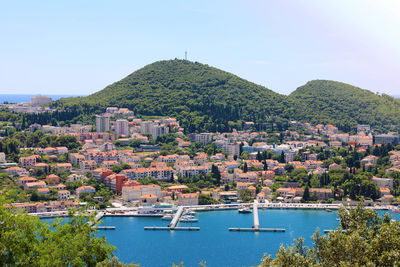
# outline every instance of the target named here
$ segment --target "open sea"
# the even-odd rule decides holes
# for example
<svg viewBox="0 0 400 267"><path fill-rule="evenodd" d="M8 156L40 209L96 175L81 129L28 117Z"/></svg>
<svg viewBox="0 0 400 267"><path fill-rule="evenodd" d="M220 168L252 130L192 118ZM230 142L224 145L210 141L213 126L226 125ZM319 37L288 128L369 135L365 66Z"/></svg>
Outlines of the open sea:
<svg viewBox="0 0 400 267"><path fill-rule="evenodd" d="M0 94L0 104L3 104L5 100L6 101L10 103L14 103L29 102L32 97L37 96L37 93L36 95L32 95L28 94L27 95L17 94ZM61 98L68 97L72 97L77 95L45 95L48 96L53 100L57 100Z"/></svg>
<svg viewBox="0 0 400 267"><path fill-rule="evenodd" d="M207 267L220 267L253 266L259 264L263 255L267 253L273 256L282 244L286 245L291 244L294 238L304 237L307 245L312 246L311 236L318 227L322 231L326 229L334 229L339 225L337 211L327 212L323 210L283 209L259 209L260 228L285 228L287 232L229 232L228 228L233 227L250 228L253 224L253 214L240 214L235 210L197 212L195 217L200 221L196 223L180 223L180 226L199 226L201 231L162 231L144 230L144 226L167 226L170 221L164 221L157 217L103 217L103 226L115 226L116 230L99 230L99 235L104 235L109 242L117 248L115 254L122 261L126 263L134 262L146 267L170 267L172 263L178 264L182 261L184 266L199 266L199 262L205 261ZM391 214L394 219L400 220L400 214Z"/></svg>

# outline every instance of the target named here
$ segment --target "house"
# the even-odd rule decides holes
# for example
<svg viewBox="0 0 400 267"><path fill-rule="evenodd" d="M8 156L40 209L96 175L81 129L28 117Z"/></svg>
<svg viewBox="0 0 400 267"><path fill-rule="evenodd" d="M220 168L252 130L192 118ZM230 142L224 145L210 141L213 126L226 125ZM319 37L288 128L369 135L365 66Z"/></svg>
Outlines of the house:
<svg viewBox="0 0 400 267"><path fill-rule="evenodd" d="M22 177L16 180L16 183L23 186L28 183L33 183L39 181L36 178L27 176L23 176L25 177Z"/></svg>
<svg viewBox="0 0 400 267"><path fill-rule="evenodd" d="M37 157L33 155L32 156L22 157L20 157L19 162L23 168L32 167L36 164L36 161Z"/></svg>
<svg viewBox="0 0 400 267"><path fill-rule="evenodd" d="M115 160L112 160L108 161L103 161L102 163L102 167L107 168L112 168L114 166L119 164L119 162Z"/></svg>
<svg viewBox="0 0 400 267"><path fill-rule="evenodd" d="M333 163L329 165L329 170L334 169L341 169L342 168L341 165L334 163Z"/></svg>
<svg viewBox="0 0 400 267"><path fill-rule="evenodd" d="M34 169L35 168L43 170L43 172L48 173L50 172L50 166L46 163L37 163L34 165Z"/></svg>
<svg viewBox="0 0 400 267"><path fill-rule="evenodd" d="M59 184L60 180L59 176L58 176L54 174L49 174L51 175L46 176L46 180L47 184L52 185L54 185Z"/></svg>
<svg viewBox="0 0 400 267"><path fill-rule="evenodd" d="M326 200L333 197L333 193L331 189L323 188L310 188L309 191L310 195L311 195L315 193L316 197L317 195L318 200Z"/></svg>
<svg viewBox="0 0 400 267"><path fill-rule="evenodd" d="M159 203L160 202L159 197L153 194L148 194L140 196L140 204L143 205L154 205Z"/></svg>
<svg viewBox="0 0 400 267"><path fill-rule="evenodd" d="M265 193L263 192L261 192L257 194L256 199L258 203L265 203Z"/></svg>
<svg viewBox="0 0 400 267"><path fill-rule="evenodd" d="M199 193L189 193L185 194L181 193L182 194L178 194L178 205L181 206L189 206L198 205L198 201Z"/></svg>
<svg viewBox="0 0 400 267"><path fill-rule="evenodd" d="M159 198L161 195L161 187L157 185L139 185L135 186L123 186L122 189L122 199L125 201L135 201L140 200L140 197L144 195L148 195L149 194L157 196Z"/></svg>
<svg viewBox="0 0 400 267"><path fill-rule="evenodd" d="M92 160L87 160L89 161L84 160L80 162L80 166L81 170L86 171L91 171L96 169L97 168L97 164L96 161Z"/></svg>
<svg viewBox="0 0 400 267"><path fill-rule="evenodd" d="M94 187L90 186L82 186L76 189L76 193L78 197L83 193L95 193L95 191L96 191Z"/></svg>
<svg viewBox="0 0 400 267"><path fill-rule="evenodd" d="M70 172L72 168L72 167L71 163L58 163L57 162L56 167L57 172Z"/></svg>
<svg viewBox="0 0 400 267"><path fill-rule="evenodd" d="M389 178L383 178L373 177L372 180L378 187L386 187L390 189L393 189L393 179Z"/></svg>
<svg viewBox="0 0 400 267"><path fill-rule="evenodd" d="M70 192L67 190L60 190L56 193L58 194L58 198L61 200L65 200L70 198Z"/></svg>
<svg viewBox="0 0 400 267"><path fill-rule="evenodd" d="M123 174L129 178L127 179L132 179L145 178L149 177L152 178L159 180L170 180L173 173L173 171L172 167L151 167L149 168L143 168L127 169L122 171L121 174Z"/></svg>
<svg viewBox="0 0 400 267"><path fill-rule="evenodd" d="M76 174L70 174L67 178L67 182L81 181L85 179L86 179L86 177L82 175Z"/></svg>
<svg viewBox="0 0 400 267"><path fill-rule="evenodd" d="M49 188L38 188L37 190L38 194L45 195L50 193L50 192Z"/></svg>
<svg viewBox="0 0 400 267"><path fill-rule="evenodd" d="M82 161L86 160L85 159L84 155L77 153L73 153L69 154L69 156L70 162L76 165L80 166Z"/></svg>
<svg viewBox="0 0 400 267"><path fill-rule="evenodd" d="M6 162L6 156L4 152L0 152L0 163L2 163Z"/></svg>
<svg viewBox="0 0 400 267"><path fill-rule="evenodd" d="M373 155L370 155L366 157L361 160L361 164L365 165L368 164L376 165L376 164L378 157L377 157Z"/></svg>
<svg viewBox="0 0 400 267"><path fill-rule="evenodd" d="M33 190L35 188L43 188L47 186L45 182L43 181L38 181L36 182L29 182L24 185L24 189L27 190L27 189L29 190Z"/></svg>
<svg viewBox="0 0 400 267"><path fill-rule="evenodd" d="M185 185L176 185L168 187L167 191L170 192L179 193L183 193L181 192L185 189L187 189L189 188Z"/></svg>

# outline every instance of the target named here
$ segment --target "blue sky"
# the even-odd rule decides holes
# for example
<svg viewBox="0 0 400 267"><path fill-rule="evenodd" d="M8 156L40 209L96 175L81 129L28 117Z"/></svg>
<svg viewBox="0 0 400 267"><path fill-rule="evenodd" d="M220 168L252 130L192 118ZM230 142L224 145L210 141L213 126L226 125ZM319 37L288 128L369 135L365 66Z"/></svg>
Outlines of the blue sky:
<svg viewBox="0 0 400 267"><path fill-rule="evenodd" d="M85 95L95 92L152 62L165 59L183 58L186 49L190 60L200 62L226 70L246 79L265 86L279 93L288 94L308 81L315 79L326 79L342 81L376 92L400 95L400 16L396 15L400 8L400 0L349 0L237 1L232 0L172 1L163 0L155 1L73 1L6 1L0 1L0 94L66 94Z"/></svg>

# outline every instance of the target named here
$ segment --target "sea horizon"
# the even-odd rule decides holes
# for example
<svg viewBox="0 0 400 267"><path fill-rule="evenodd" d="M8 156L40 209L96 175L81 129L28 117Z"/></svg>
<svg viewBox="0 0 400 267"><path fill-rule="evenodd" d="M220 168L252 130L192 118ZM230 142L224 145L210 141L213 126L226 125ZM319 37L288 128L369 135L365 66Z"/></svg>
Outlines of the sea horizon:
<svg viewBox="0 0 400 267"><path fill-rule="evenodd" d="M40 95L43 96L47 96L51 98L53 99L51 100L57 100L61 98L72 97L78 97L82 95L75 95L59 94L61 95L55 94L8 94L0 94L0 104L2 104L6 101L10 103L16 103L29 102L32 97Z"/></svg>

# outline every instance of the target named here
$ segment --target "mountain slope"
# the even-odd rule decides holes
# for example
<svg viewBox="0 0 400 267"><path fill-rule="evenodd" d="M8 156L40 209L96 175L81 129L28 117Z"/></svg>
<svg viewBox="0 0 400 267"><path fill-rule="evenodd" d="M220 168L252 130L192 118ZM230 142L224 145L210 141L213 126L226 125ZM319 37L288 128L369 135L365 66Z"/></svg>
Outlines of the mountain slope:
<svg viewBox="0 0 400 267"><path fill-rule="evenodd" d="M125 78L113 84L100 91L86 97L72 98L63 99L57 102L58 106L80 105L84 104L98 107L102 109L109 106L127 107L142 115L164 115L181 117L190 113L197 116L206 116L204 123L210 118L213 123L225 124L229 121L236 121L240 119L251 120L263 119L267 116L277 115L287 117L290 109L287 104L288 100L286 96L276 93L262 86L247 81L227 72L203 64L182 60L176 60L161 61L148 65L134 72Z"/></svg>
<svg viewBox="0 0 400 267"><path fill-rule="evenodd" d="M300 87L288 96L296 103L296 112L294 118L316 123L330 122L335 124L342 125L369 124L373 126L388 128L393 124L400 125L400 102L392 97L387 95L379 95L367 90L362 89L348 84L333 81L323 80L316 80L308 82L306 85Z"/></svg>

